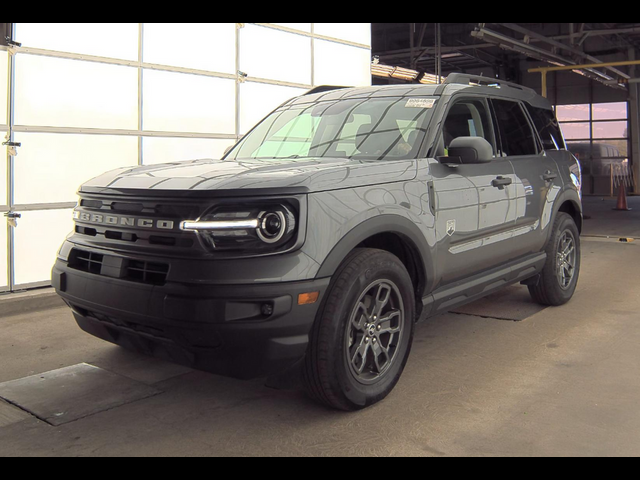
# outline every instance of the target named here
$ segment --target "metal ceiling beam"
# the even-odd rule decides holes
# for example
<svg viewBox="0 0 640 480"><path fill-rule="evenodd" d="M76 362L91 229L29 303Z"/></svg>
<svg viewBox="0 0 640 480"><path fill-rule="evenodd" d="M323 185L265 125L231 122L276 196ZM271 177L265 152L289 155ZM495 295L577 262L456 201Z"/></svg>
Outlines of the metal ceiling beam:
<svg viewBox="0 0 640 480"><path fill-rule="evenodd" d="M604 62L574 47L562 43L556 40L546 37L543 35L520 26L514 23L500 23L499 25L527 36L549 44L556 47L570 52L575 55L588 60L595 64L603 64ZM620 77L628 79L630 76L623 72L613 67L605 67Z"/></svg>
<svg viewBox="0 0 640 480"><path fill-rule="evenodd" d="M626 28L614 29L582 30L581 33L574 32L574 35L582 35L583 39L586 36L596 37L594 36L619 35L633 33L640 34L640 26L635 26ZM490 48L495 47L494 43L487 42L483 43L478 43L455 46L442 46L442 53L449 53L459 51ZM379 53L384 56L388 59L401 58L409 55L411 49L395 49ZM562 40L571 38L571 34L563 34L561 35L556 35L544 38L552 40ZM436 48L432 46L430 47L425 47L421 50L421 54L433 54ZM532 38L530 43L538 43L540 40Z"/></svg>
<svg viewBox="0 0 640 480"><path fill-rule="evenodd" d="M472 36L479 38L483 38L487 37L503 48L509 49L532 58L566 68L562 69L572 70L576 73L586 76L594 80L614 88L625 88L609 81L615 79L595 69L613 64L612 62L606 63L596 63L585 66L579 66L577 62L548 51L531 45L495 31L485 28L482 24L472 32ZM546 87L546 74L543 79Z"/></svg>
<svg viewBox="0 0 640 480"><path fill-rule="evenodd" d="M532 73L539 72L542 76L542 96L547 97L546 78L547 72L552 71L574 70L579 69L587 69L597 67L615 66L636 65L640 65L640 60L634 60L632 61L625 61L601 63L577 65L558 66L548 67L539 67L528 69L528 72Z"/></svg>

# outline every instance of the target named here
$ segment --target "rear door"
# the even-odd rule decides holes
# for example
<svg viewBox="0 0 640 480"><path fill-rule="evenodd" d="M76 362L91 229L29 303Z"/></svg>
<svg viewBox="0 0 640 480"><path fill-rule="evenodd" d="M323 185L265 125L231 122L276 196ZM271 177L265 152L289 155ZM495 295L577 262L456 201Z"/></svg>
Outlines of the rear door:
<svg viewBox="0 0 640 480"><path fill-rule="evenodd" d="M491 103L497 121L500 139L500 155L510 161L515 171L516 216L514 236L518 238L514 254L518 256L538 252L542 249L546 240L546 228L551 219L553 202L560 190L561 180L556 163L551 156L547 155L536 133L524 105L518 101L492 98Z"/></svg>

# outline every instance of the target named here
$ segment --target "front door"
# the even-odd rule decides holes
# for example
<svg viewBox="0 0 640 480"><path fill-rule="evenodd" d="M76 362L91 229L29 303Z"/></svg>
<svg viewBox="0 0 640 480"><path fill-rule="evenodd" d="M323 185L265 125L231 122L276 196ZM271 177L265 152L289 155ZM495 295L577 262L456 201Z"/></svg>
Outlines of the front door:
<svg viewBox="0 0 640 480"><path fill-rule="evenodd" d="M486 100L480 98L469 97L454 100L449 106L444 120L435 159L430 160L432 208L436 218L437 251L436 260L440 281L438 286L442 286L498 266L511 260L509 253L511 246L510 231L515 227L516 209L515 174L509 159L496 156L492 161L485 163L450 165L442 162L448 154L448 147L453 139L462 136L479 136L485 138L497 153L495 131Z"/></svg>

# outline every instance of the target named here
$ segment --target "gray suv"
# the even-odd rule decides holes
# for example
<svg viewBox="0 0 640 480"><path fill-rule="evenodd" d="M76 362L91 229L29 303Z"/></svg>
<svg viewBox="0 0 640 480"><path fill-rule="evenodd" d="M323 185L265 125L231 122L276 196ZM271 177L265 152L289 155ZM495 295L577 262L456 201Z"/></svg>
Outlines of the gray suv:
<svg viewBox="0 0 640 480"><path fill-rule="evenodd" d="M582 217L579 164L567 149L550 103L529 89L501 80L452 73L442 85L396 85L359 88L318 87L281 105L247 134L220 160L201 160L115 170L81 185L74 229L60 249L52 274L53 285L71 308L79 326L91 334L124 347L219 374L242 378L302 373L303 382L312 398L341 410L361 409L382 399L394 388L408 359L416 323L514 283L526 284L536 302L561 306L573 296L579 273Z"/></svg>

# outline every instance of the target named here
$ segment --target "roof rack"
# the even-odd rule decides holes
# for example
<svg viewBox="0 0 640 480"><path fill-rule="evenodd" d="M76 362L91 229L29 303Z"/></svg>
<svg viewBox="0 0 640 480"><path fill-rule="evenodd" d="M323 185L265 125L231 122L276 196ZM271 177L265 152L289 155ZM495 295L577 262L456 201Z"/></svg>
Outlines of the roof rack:
<svg viewBox="0 0 640 480"><path fill-rule="evenodd" d="M473 85L479 86L500 87L506 86L526 92L536 94L534 89L520 85L516 83L500 79L464 73L451 73L446 78L442 85L452 84Z"/></svg>
<svg viewBox="0 0 640 480"><path fill-rule="evenodd" d="M307 95L319 93L332 90L339 89L349 88L350 87L340 86L325 85L321 85L315 87L304 93L304 95Z"/></svg>

